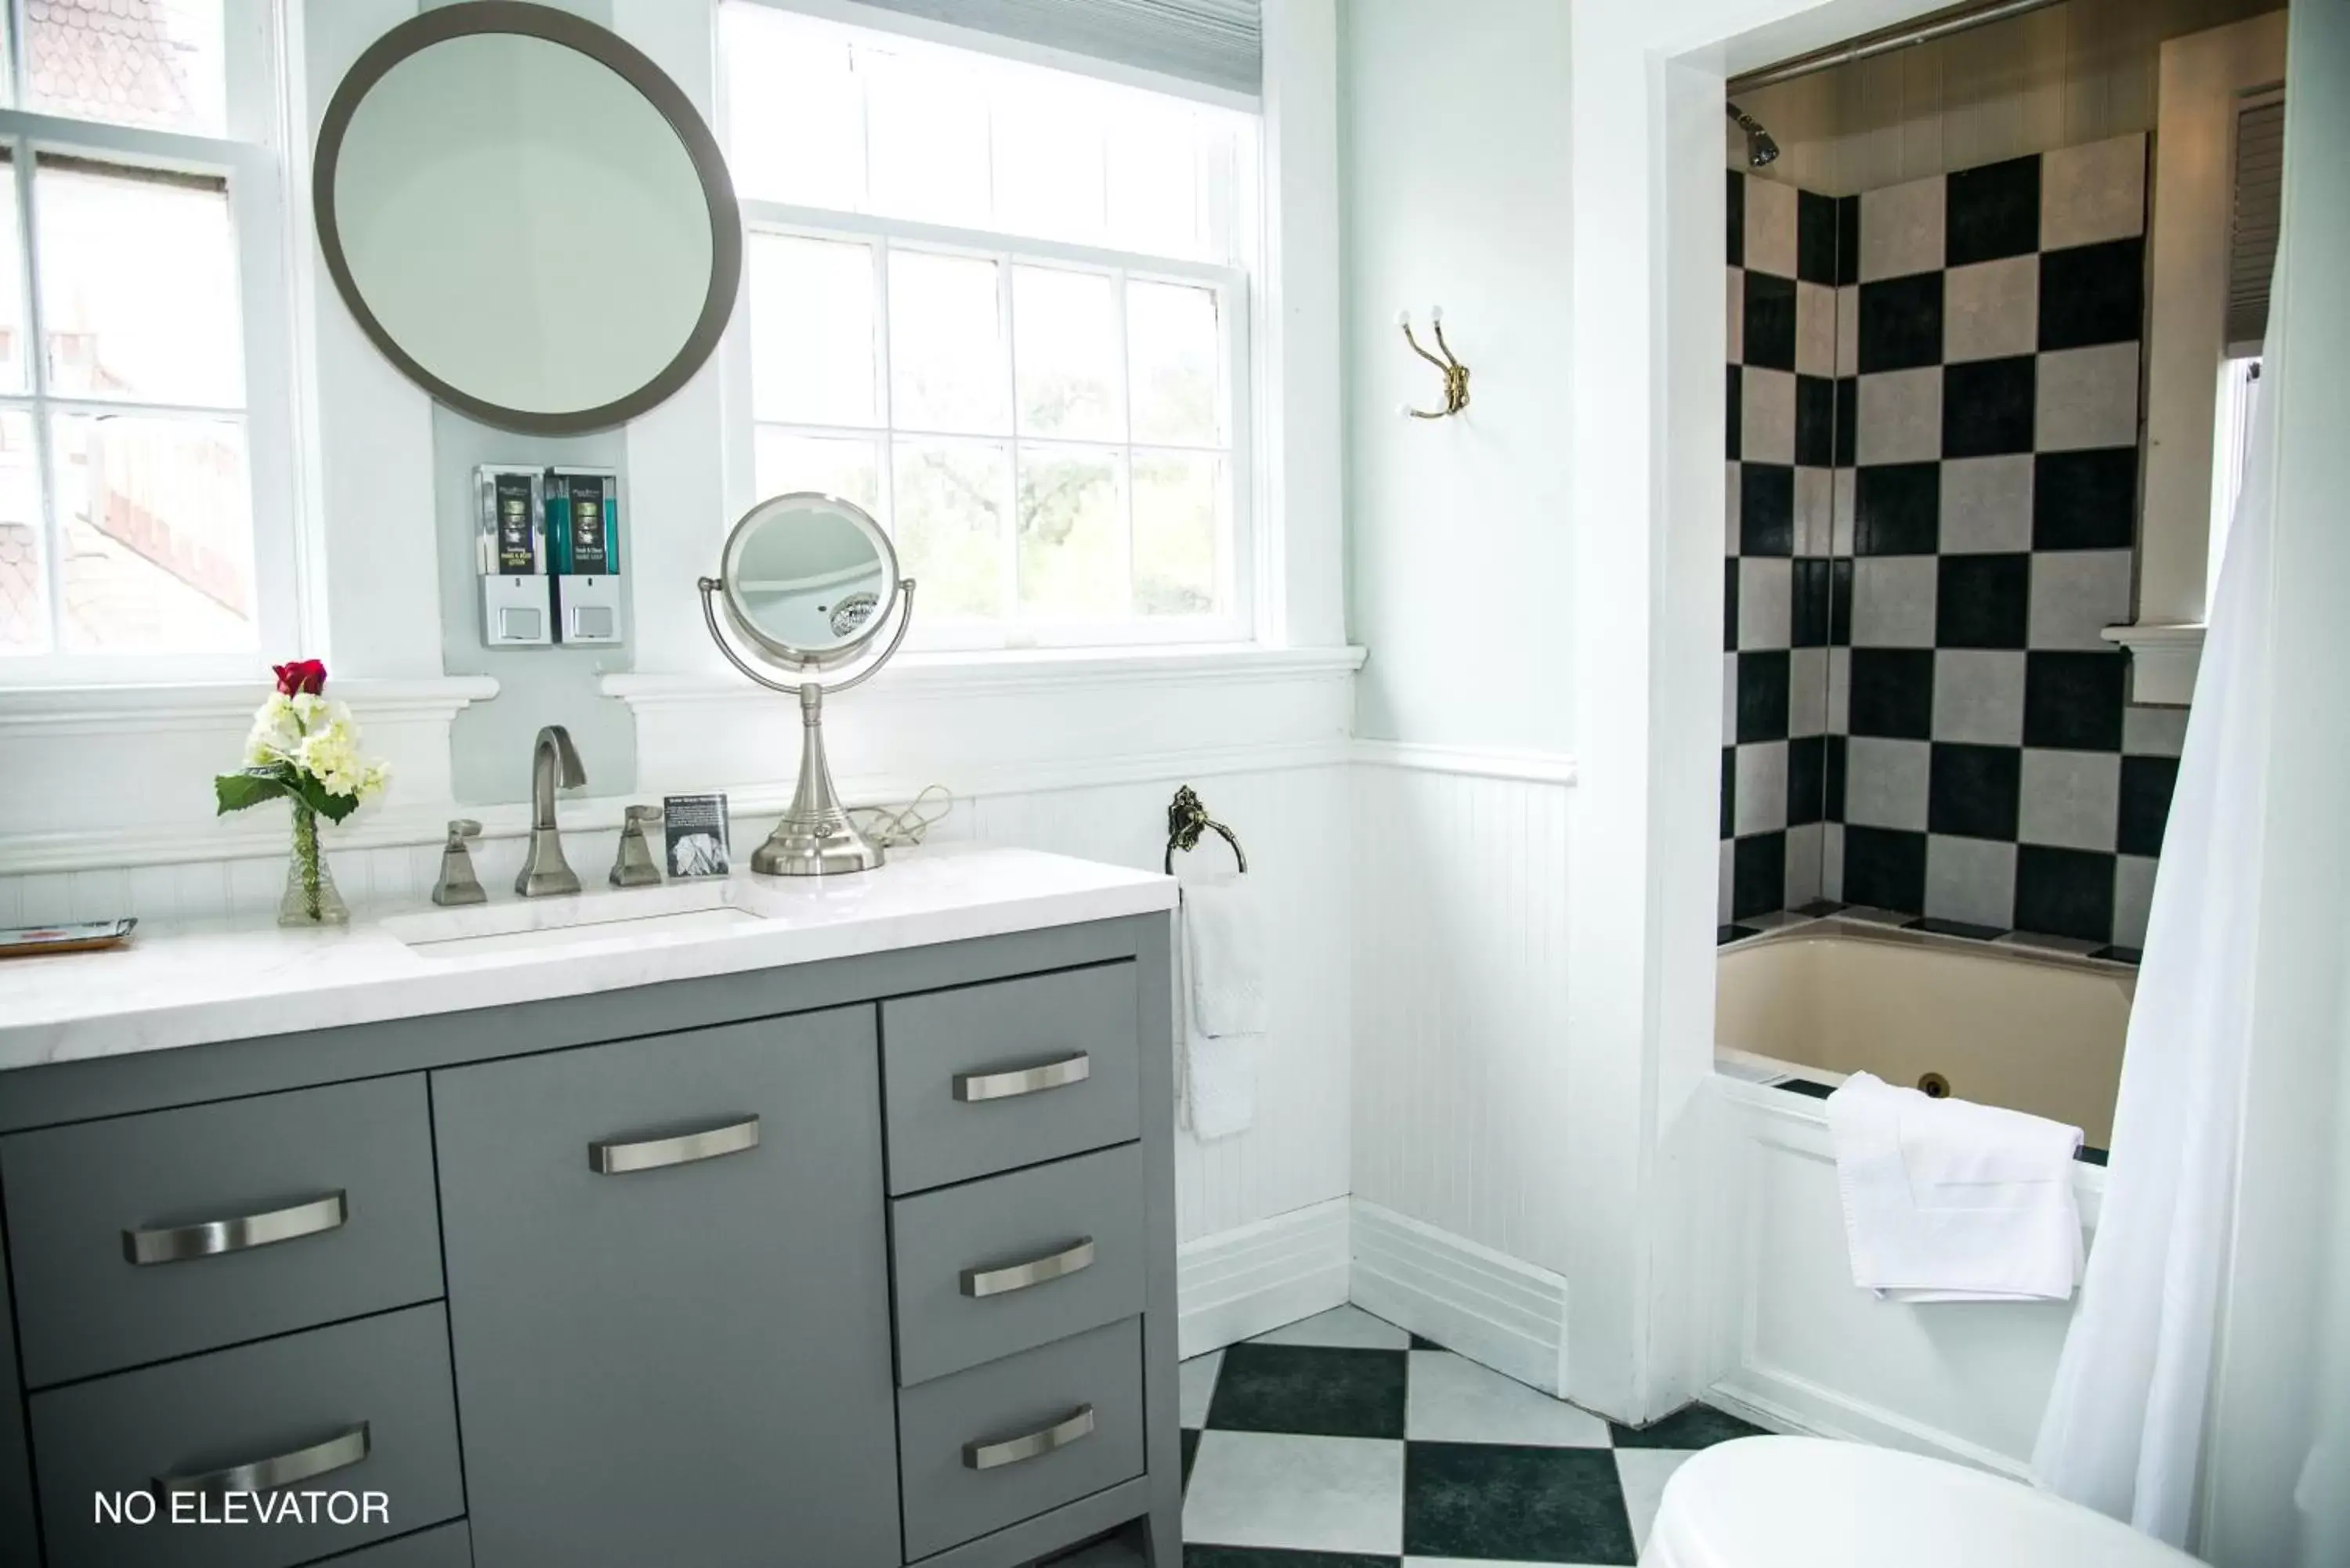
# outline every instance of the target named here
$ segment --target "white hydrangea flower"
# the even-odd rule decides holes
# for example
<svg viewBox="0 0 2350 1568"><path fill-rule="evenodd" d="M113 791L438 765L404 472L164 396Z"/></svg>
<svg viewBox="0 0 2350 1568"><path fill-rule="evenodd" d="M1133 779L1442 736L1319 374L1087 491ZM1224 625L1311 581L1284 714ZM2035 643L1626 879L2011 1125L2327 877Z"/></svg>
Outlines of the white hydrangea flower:
<svg viewBox="0 0 2350 1568"><path fill-rule="evenodd" d="M244 762L246 766L263 766L290 759L302 741L303 727L293 704L285 695L274 693L257 710L245 743Z"/></svg>

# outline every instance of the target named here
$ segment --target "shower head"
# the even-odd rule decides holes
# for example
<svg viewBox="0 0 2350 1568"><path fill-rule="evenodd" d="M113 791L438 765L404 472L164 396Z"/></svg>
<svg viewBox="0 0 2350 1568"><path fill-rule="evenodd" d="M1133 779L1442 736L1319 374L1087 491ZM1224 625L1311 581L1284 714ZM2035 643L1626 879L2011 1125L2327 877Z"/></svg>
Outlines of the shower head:
<svg viewBox="0 0 2350 1568"><path fill-rule="evenodd" d="M1751 167L1762 168L1776 161L1780 154L1779 147L1761 124L1732 103L1725 103L1726 113L1743 131L1747 140L1748 161Z"/></svg>

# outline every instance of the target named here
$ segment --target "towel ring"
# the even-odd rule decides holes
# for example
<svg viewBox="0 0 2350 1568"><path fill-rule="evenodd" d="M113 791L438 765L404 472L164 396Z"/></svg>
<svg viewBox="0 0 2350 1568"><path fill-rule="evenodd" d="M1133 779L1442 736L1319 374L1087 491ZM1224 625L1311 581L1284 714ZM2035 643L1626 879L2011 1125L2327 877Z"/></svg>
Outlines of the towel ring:
<svg viewBox="0 0 2350 1568"><path fill-rule="evenodd" d="M1209 816L1203 805L1190 785L1179 787L1168 809L1169 839L1162 867L1166 874L1173 874L1172 858L1177 851L1191 852L1204 830L1212 830L1225 841L1232 852L1240 873L1245 875L1249 869L1245 854L1233 830Z"/></svg>

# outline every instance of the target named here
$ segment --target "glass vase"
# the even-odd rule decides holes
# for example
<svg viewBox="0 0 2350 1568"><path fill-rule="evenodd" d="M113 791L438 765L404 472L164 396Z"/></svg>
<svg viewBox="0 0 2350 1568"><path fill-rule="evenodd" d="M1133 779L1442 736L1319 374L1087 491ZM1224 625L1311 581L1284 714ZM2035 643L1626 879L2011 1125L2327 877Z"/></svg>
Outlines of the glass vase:
<svg viewBox="0 0 2350 1568"><path fill-rule="evenodd" d="M314 809L296 802L293 808L293 840L285 891L279 907L278 924L285 927L343 926L348 923L348 910L336 887L319 840L317 816Z"/></svg>

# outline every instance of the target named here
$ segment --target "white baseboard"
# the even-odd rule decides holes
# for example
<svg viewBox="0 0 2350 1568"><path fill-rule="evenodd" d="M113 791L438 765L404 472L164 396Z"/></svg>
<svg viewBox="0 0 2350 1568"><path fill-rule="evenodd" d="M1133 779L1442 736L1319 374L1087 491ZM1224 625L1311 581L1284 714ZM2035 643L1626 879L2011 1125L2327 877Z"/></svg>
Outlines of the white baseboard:
<svg viewBox="0 0 2350 1568"><path fill-rule="evenodd" d="M2026 1460L1981 1445L1887 1408L1773 1369L1750 1366L1730 1375L1708 1390L1705 1399L1774 1430L1856 1441L1952 1461L2028 1482L2031 1469Z"/></svg>
<svg viewBox="0 0 2350 1568"><path fill-rule="evenodd" d="M1349 1199L1341 1197L1195 1241L1178 1249L1179 1345L1186 1359L1346 1303L1349 1294Z"/></svg>
<svg viewBox="0 0 2350 1568"><path fill-rule="evenodd" d="M1555 1395L1564 1395L1567 1283L1563 1277L1359 1199L1352 1200L1350 1298L1363 1309L1522 1382Z"/></svg>

